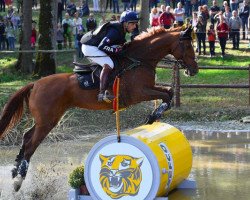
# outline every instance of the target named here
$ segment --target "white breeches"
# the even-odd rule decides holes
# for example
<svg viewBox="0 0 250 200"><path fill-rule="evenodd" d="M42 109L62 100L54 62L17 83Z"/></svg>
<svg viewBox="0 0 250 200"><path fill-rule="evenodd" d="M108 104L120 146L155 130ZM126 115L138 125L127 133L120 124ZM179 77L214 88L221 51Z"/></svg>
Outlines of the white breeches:
<svg viewBox="0 0 250 200"><path fill-rule="evenodd" d="M87 45L82 44L82 51L84 55L85 56L92 62L96 63L103 67L105 64L109 65L112 69L114 68L114 64L111 58L104 52L98 49L98 47Z"/></svg>

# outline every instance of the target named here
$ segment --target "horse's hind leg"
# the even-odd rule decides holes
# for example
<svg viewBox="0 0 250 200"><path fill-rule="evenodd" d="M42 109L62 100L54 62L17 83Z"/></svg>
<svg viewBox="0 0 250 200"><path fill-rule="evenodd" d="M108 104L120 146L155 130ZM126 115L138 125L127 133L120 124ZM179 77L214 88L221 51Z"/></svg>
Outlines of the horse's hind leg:
<svg viewBox="0 0 250 200"><path fill-rule="evenodd" d="M29 135L32 136L23 144L24 148L23 158L20 162L19 166L17 170L17 175L14 180L14 190L17 191L19 190L22 184L22 183L26 176L28 170L29 164L30 159L33 154L39 145L48 134L53 128L57 124L58 120L56 122L52 123L45 123L42 125L40 125L36 124L35 127L33 134Z"/></svg>
<svg viewBox="0 0 250 200"><path fill-rule="evenodd" d="M16 157L15 162L16 162L14 166L15 166L12 170L12 178L15 178L16 177L18 173L18 169L20 165L23 158L24 158L25 144L29 141L32 136L33 133L35 129L35 124L32 128L23 135L22 144L21 148L18 155Z"/></svg>

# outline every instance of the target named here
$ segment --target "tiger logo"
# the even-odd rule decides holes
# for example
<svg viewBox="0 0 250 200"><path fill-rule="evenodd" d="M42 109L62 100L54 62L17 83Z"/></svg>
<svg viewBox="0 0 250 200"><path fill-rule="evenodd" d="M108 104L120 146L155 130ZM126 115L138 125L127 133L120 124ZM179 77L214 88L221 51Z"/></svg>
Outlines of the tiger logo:
<svg viewBox="0 0 250 200"><path fill-rule="evenodd" d="M127 155L115 155L105 156L100 154L99 156L101 163L100 178L100 182L103 189L107 195L114 199L118 199L124 196L135 196L139 193L140 186L142 179L142 173L140 168L143 162L143 158L135 158L131 156Z"/></svg>

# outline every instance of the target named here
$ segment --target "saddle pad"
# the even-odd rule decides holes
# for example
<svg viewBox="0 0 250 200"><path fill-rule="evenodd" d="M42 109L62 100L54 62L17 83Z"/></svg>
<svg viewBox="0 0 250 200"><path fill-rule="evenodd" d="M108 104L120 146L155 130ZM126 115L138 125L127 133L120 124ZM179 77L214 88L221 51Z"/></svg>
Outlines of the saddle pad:
<svg viewBox="0 0 250 200"><path fill-rule="evenodd" d="M89 73L76 73L78 81L80 88L85 89L90 89L88 90L95 89L99 88L100 80L95 76L92 77L92 73L91 72Z"/></svg>

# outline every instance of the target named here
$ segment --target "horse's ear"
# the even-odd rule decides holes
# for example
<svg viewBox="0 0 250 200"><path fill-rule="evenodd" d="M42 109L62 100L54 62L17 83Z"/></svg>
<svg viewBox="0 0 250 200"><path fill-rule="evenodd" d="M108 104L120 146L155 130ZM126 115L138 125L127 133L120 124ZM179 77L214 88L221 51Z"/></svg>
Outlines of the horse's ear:
<svg viewBox="0 0 250 200"><path fill-rule="evenodd" d="M180 35L181 35L181 39L180 37L181 40L192 39L191 35L193 34L191 34L193 30L192 27L193 26L188 26L185 31L182 31Z"/></svg>

